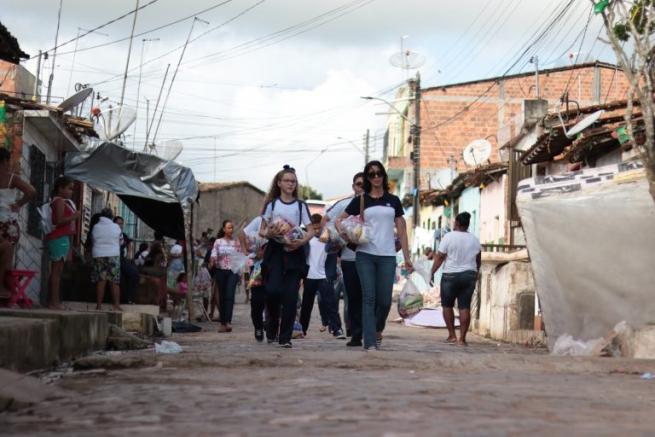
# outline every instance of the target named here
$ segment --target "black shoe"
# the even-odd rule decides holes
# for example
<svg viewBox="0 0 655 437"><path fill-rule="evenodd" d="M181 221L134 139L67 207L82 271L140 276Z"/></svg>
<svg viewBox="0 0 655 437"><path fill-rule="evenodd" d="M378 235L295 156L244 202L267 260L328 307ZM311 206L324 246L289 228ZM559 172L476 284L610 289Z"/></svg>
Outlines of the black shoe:
<svg viewBox="0 0 655 437"><path fill-rule="evenodd" d="M277 338L267 338L267 343L270 344L277 343Z"/></svg>
<svg viewBox="0 0 655 437"><path fill-rule="evenodd" d="M264 336L263 330L261 329L255 329L255 334L254 332L255 338L258 342L263 342Z"/></svg>
<svg viewBox="0 0 655 437"><path fill-rule="evenodd" d="M363 345L362 341L360 340L358 340L352 339L346 343L346 346L351 347L362 347Z"/></svg>
<svg viewBox="0 0 655 437"><path fill-rule="evenodd" d="M292 348L292 344L289 340L288 342L286 342L282 344L280 344L281 347L286 348Z"/></svg>
<svg viewBox="0 0 655 437"><path fill-rule="evenodd" d="M346 335L344 333L342 329L338 329L332 332L333 336L333 337L337 339L346 339Z"/></svg>

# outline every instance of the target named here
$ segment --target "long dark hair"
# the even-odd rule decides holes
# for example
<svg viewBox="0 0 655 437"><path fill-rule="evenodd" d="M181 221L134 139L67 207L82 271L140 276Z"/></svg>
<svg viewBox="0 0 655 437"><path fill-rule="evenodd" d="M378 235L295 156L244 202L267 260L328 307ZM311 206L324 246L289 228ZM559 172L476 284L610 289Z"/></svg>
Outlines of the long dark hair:
<svg viewBox="0 0 655 437"><path fill-rule="evenodd" d="M5 148L4 147L0 147L0 162L9 161L11 158L11 153Z"/></svg>
<svg viewBox="0 0 655 437"><path fill-rule="evenodd" d="M225 227L228 223L232 223L232 221L230 220L224 220L221 228L218 232L217 235L217 239L223 238L225 235Z"/></svg>
<svg viewBox="0 0 655 437"><path fill-rule="evenodd" d="M365 165L364 172L364 181L363 188L366 193L370 193L372 186L370 181L368 177L368 174L373 166L377 167L382 171L383 175L383 188L385 192L389 191L388 175L383 165L380 161L375 160L369 162Z"/></svg>
<svg viewBox="0 0 655 437"><path fill-rule="evenodd" d="M271 201L274 199L279 198L281 194L281 190L278 184L283 178L284 174L292 174L296 177L295 169L288 165L284 165L283 169L277 173L273 179L266 197L265 202ZM298 182L296 182L292 196L297 199L298 197Z"/></svg>
<svg viewBox="0 0 655 437"><path fill-rule="evenodd" d="M65 187L71 184L74 182L72 178L65 176L61 176L55 180L51 194L51 197L56 197L60 189Z"/></svg>

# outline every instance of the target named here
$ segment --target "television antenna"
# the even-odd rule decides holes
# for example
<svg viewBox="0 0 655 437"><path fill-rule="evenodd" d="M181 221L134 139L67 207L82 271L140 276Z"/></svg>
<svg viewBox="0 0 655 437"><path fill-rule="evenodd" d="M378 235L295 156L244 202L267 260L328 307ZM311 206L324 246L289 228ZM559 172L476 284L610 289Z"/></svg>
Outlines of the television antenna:
<svg viewBox="0 0 655 437"><path fill-rule="evenodd" d="M491 143L485 139L476 139L466 146L462 153L463 159L466 164L471 166L478 167L483 163L489 160L492 149Z"/></svg>
<svg viewBox="0 0 655 437"><path fill-rule="evenodd" d="M155 144L155 143L148 145L149 152L166 160L173 160L180 155L183 149L183 145L181 141L177 140L170 140L159 143Z"/></svg>
<svg viewBox="0 0 655 437"><path fill-rule="evenodd" d="M119 106L105 111L98 111L94 124L94 128L102 140L110 141L118 137L129 128L132 123L136 120L137 113L134 108L127 106Z"/></svg>
<svg viewBox="0 0 655 437"><path fill-rule="evenodd" d="M72 110L84 102L93 92L93 88L84 88L67 98L62 103L58 105L58 108L62 110L62 112L66 112L70 110L73 112Z"/></svg>
<svg viewBox="0 0 655 437"><path fill-rule="evenodd" d="M570 130L566 130L565 124L561 116L560 109L561 109L558 105L557 110L558 117L561 123L564 133L567 138L571 138L589 127L595 123L605 111L603 110L599 110L589 115L579 122L573 126Z"/></svg>

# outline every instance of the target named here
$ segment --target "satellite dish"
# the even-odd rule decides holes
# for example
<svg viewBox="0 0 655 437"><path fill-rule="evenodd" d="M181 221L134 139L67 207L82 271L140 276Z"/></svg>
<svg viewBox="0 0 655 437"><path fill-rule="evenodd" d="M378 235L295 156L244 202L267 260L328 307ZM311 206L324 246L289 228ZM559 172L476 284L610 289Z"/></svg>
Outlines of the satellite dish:
<svg viewBox="0 0 655 437"><path fill-rule="evenodd" d="M150 145L150 153L157 155L166 160L174 160L181 153L183 149L183 145L181 141L175 140L169 140L161 143Z"/></svg>
<svg viewBox="0 0 655 437"><path fill-rule="evenodd" d="M97 117L94 127L101 139L109 141L121 135L136 119L137 113L134 107L120 106L115 108L110 108L108 111L100 112Z"/></svg>
<svg viewBox="0 0 655 437"><path fill-rule="evenodd" d="M484 139L478 139L473 141L467 145L462 153L464 161L468 165L478 167L484 162L488 160L491 154L492 149L492 145L488 140Z"/></svg>
<svg viewBox="0 0 655 437"><path fill-rule="evenodd" d="M593 113L586 117L575 125L568 131L567 131L563 120L560 113L560 109L558 106L558 116L562 125L563 130L566 137L571 138L584 130L595 123L600 117L604 112L604 110L599 110Z"/></svg>
<svg viewBox="0 0 655 437"><path fill-rule="evenodd" d="M424 56L417 53L409 50L405 50L397 53L391 56L389 60L391 64L397 67L405 69L415 69L423 66L426 60Z"/></svg>
<svg viewBox="0 0 655 437"><path fill-rule="evenodd" d="M86 88L74 94L63 101L58 107L64 112L65 112L75 107L83 102L93 93L93 88Z"/></svg>

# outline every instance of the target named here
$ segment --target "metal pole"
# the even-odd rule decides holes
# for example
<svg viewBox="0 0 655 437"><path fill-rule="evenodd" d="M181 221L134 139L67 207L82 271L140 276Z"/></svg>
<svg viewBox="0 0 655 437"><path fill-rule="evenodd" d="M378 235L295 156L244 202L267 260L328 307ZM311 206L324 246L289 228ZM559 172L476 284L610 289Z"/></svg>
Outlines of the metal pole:
<svg viewBox="0 0 655 437"><path fill-rule="evenodd" d="M137 99L136 106L137 118L134 123L133 146L133 151L135 147L136 136L137 130L138 114L140 95L140 88L142 77L142 70L144 53L144 49L146 42L151 41L159 41L159 38L153 38L149 39L142 39L142 45L141 56L139 70L139 79L137 89ZM147 125L147 115L146 117L146 127Z"/></svg>
<svg viewBox="0 0 655 437"><path fill-rule="evenodd" d="M139 6L139 0L136 0L136 7L134 13L134 18L130 38L127 60L125 68L124 77L122 88L122 92L120 102L121 108L123 105L124 98L130 60L131 55L131 51L138 12Z"/></svg>
<svg viewBox="0 0 655 437"><path fill-rule="evenodd" d="M420 135L421 131L420 122L420 104L421 100L420 75L417 71L416 77L415 92L414 90L415 107L414 122L411 129L414 147L413 151L414 183L415 191L416 189L414 200L414 227L420 226L420 143Z"/></svg>
<svg viewBox="0 0 655 437"><path fill-rule="evenodd" d="M52 58L52 67L51 72L49 77L47 95L46 100L46 104L50 104L51 94L51 90L54 77L55 61L57 49L59 29L60 27L61 12L63 3L63 0L60 0L60 3L58 11L58 17L56 34L55 39L55 45Z"/></svg>
<svg viewBox="0 0 655 437"><path fill-rule="evenodd" d="M365 166L369 161L369 144L370 132L368 128L366 132L365 147Z"/></svg>
<svg viewBox="0 0 655 437"><path fill-rule="evenodd" d="M40 74L41 66L42 52L40 49L37 62L36 79L34 86L33 100L40 103L39 86Z"/></svg>
<svg viewBox="0 0 655 437"><path fill-rule="evenodd" d="M534 59L535 69L536 89L536 98L539 99L540 97L539 78L539 71L538 56L535 56Z"/></svg>

